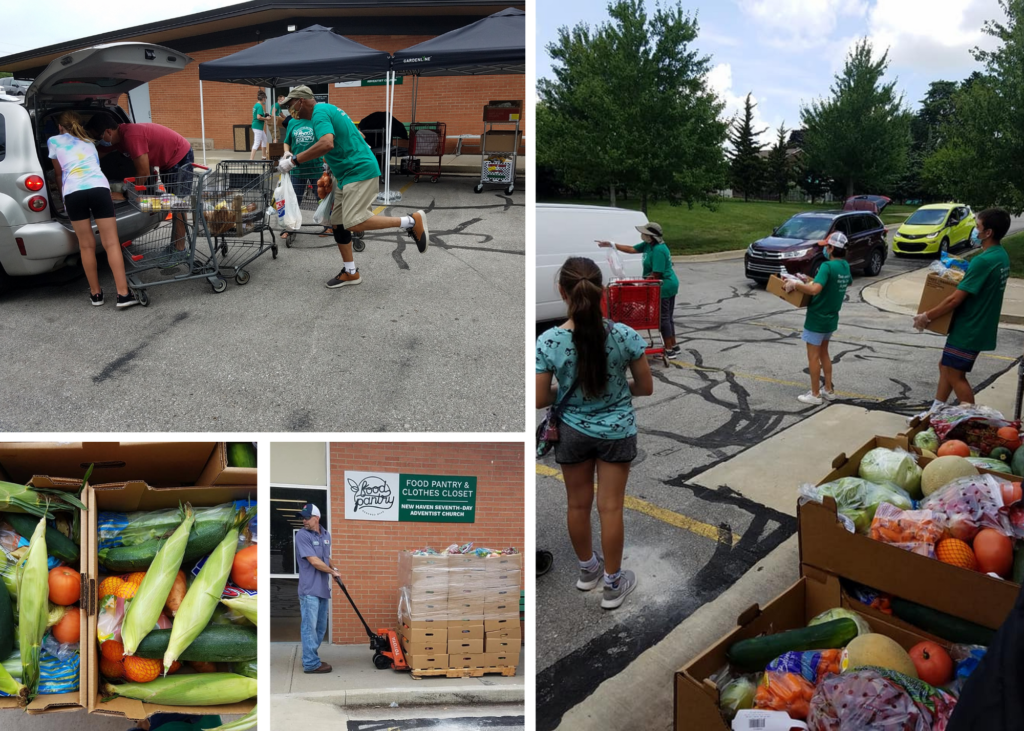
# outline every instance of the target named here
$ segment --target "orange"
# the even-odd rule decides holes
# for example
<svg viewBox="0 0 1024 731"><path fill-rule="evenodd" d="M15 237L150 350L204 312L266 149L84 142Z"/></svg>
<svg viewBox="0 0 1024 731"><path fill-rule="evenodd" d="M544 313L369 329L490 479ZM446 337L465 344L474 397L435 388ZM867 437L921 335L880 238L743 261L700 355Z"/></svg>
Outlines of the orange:
<svg viewBox="0 0 1024 731"><path fill-rule="evenodd" d="M135 572L130 574L125 577L125 581L135 583L140 583L145 576L147 572Z"/></svg>
<svg viewBox="0 0 1024 731"><path fill-rule="evenodd" d="M181 669L182 665L178 660L174 660L168 670L168 674L173 674Z"/></svg>
<svg viewBox="0 0 1024 731"><path fill-rule="evenodd" d="M121 661L113 661L104 657L100 659L100 670L103 676L109 679L115 679L124 677L125 669Z"/></svg>
<svg viewBox="0 0 1024 731"><path fill-rule="evenodd" d="M98 591L98 596L102 598L102 597L116 594L117 589L124 583L124 579L119 576L110 576L103 580L99 586Z"/></svg>
<svg viewBox="0 0 1024 731"><path fill-rule="evenodd" d="M121 642L114 640L106 640L101 645L101 653L103 657L111 661L121 662L124 657L124 648Z"/></svg>
<svg viewBox="0 0 1024 731"><path fill-rule="evenodd" d="M937 452L938 457L954 455L966 458L971 456L971 451L969 446L964 442L957 440L951 440L942 444L939 448Z"/></svg>
<svg viewBox="0 0 1024 731"><path fill-rule="evenodd" d="M115 595L120 598L129 599L133 598L138 590L139 586L139 582L134 582L126 579L116 590Z"/></svg>
<svg viewBox="0 0 1024 731"><path fill-rule="evenodd" d="M161 660L143 658L136 656L127 656L124 660L125 677L130 681L144 683L150 682L160 676L163 668Z"/></svg>
<svg viewBox="0 0 1024 731"><path fill-rule="evenodd" d="M939 560L948 564L971 570L977 570L977 562L974 554L969 545L964 541L954 538L947 538L942 540L937 544L936 551L936 555Z"/></svg>

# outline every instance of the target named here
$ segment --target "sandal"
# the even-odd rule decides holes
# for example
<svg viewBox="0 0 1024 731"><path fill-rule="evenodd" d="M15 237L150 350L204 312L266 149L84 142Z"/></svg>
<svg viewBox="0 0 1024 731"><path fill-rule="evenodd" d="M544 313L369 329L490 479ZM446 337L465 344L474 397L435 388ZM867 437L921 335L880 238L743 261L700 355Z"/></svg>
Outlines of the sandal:
<svg viewBox="0 0 1024 731"><path fill-rule="evenodd" d="M286 239L290 237L291 236L291 232L285 231L280 234L281 239Z"/></svg>
<svg viewBox="0 0 1024 731"><path fill-rule="evenodd" d="M329 236L333 236L333 229L330 227L324 227L324 230L318 235L321 237Z"/></svg>

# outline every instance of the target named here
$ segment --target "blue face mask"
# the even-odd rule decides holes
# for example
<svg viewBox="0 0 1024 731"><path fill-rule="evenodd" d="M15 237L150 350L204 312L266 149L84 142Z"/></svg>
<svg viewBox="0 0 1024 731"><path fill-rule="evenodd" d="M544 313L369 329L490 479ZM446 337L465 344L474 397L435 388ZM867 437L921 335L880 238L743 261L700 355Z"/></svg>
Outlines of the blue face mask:
<svg viewBox="0 0 1024 731"><path fill-rule="evenodd" d="M99 139L95 141L97 142L96 143L101 146L108 147L112 146L112 143L103 139Z"/></svg>
<svg viewBox="0 0 1024 731"><path fill-rule="evenodd" d="M823 249L823 255L825 260L830 260L831 258L828 248Z"/></svg>
<svg viewBox="0 0 1024 731"><path fill-rule="evenodd" d="M977 228L973 228L971 234L971 241L976 245L981 245L982 240L978 232Z"/></svg>

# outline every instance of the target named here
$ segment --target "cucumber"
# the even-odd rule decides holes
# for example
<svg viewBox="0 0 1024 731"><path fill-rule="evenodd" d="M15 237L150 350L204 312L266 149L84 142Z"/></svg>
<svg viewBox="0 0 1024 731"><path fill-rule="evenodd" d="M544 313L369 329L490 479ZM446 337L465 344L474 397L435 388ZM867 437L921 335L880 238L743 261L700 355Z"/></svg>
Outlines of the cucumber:
<svg viewBox="0 0 1024 731"><path fill-rule="evenodd" d="M249 660L233 663L232 672L241 675L255 679L257 678L257 660L254 658Z"/></svg>
<svg viewBox="0 0 1024 731"><path fill-rule="evenodd" d="M15 627L11 597L4 583L0 581L0 662L6 660L12 652L14 647Z"/></svg>
<svg viewBox="0 0 1024 731"><path fill-rule="evenodd" d="M77 564L79 559L79 547L64 534L47 524L45 532L46 545L48 554L68 564ZM34 516L18 513L6 512L1 515L14 529L17 533L27 540L31 537L38 522Z"/></svg>
<svg viewBox="0 0 1024 731"><path fill-rule="evenodd" d="M123 572L144 571L148 569L166 539L153 539L134 545L103 549L98 552L99 564L114 572ZM187 541L183 562L196 560L210 553L223 539L232 524L228 522L212 522L195 525Z"/></svg>
<svg viewBox="0 0 1024 731"><path fill-rule="evenodd" d="M1012 573L1012 579L1014 583L1020 584L1024 584L1024 548L1020 547L1022 543L1018 542L1015 547L1014 554L1014 559Z"/></svg>
<svg viewBox="0 0 1024 731"><path fill-rule="evenodd" d="M257 654L257 637L255 629L233 626L211 625L202 631L184 651L178 659L182 661L225 662L239 662L253 659ZM162 659L167 648L172 630L152 630L140 643L135 654L143 658Z"/></svg>
<svg viewBox="0 0 1024 731"><path fill-rule="evenodd" d="M229 467L250 468L256 468L256 451L252 443L244 443L227 443L227 459Z"/></svg>
<svg viewBox="0 0 1024 731"><path fill-rule="evenodd" d="M995 634L994 630L912 602L894 597L891 602L892 609L895 616L938 637L953 643L989 646Z"/></svg>
<svg viewBox="0 0 1024 731"><path fill-rule="evenodd" d="M1013 474L1017 476L1024 476L1024 446L1021 446L1015 451L1011 460L1011 469Z"/></svg>
<svg viewBox="0 0 1024 731"><path fill-rule="evenodd" d="M768 663L786 652L842 648L857 636L858 630L856 623L852 619L842 618L810 627L792 630L738 641L728 648L727 656L731 664L745 671L763 671Z"/></svg>

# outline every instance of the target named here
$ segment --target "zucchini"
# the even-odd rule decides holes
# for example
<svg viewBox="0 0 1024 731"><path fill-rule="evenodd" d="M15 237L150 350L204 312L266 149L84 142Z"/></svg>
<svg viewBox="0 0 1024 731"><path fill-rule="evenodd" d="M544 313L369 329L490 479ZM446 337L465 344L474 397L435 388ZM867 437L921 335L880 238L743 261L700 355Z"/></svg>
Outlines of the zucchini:
<svg viewBox="0 0 1024 731"><path fill-rule="evenodd" d="M988 646L995 635L995 631L982 626L912 602L894 597L891 601L892 610L896 617L949 642L955 643Z"/></svg>
<svg viewBox="0 0 1024 731"><path fill-rule="evenodd" d="M161 538L148 540L136 545L102 549L98 554L99 564L114 572L123 572L144 571L148 569L166 539ZM231 526L231 521L225 522L211 522L195 525L189 535L184 554L183 561L194 561L210 553L222 540Z"/></svg>
<svg viewBox="0 0 1024 731"><path fill-rule="evenodd" d="M239 662L253 659L257 654L257 635L255 629L235 626L211 625L202 631L184 651L178 659L182 661L223 662ZM143 658L162 659L167 649L172 629L151 631L140 643L135 654Z"/></svg>
<svg viewBox="0 0 1024 731"><path fill-rule="evenodd" d="M232 666L231 671L237 674L247 677L255 679L257 678L257 660L254 658L247 660L233 663Z"/></svg>
<svg viewBox="0 0 1024 731"><path fill-rule="evenodd" d="M1014 559L1012 573L1012 579L1014 583L1020 584L1024 584L1024 548L1022 548L1022 544L1018 542L1015 547L1014 554Z"/></svg>
<svg viewBox="0 0 1024 731"><path fill-rule="evenodd" d="M6 660L10 655L14 648L15 627L12 603L10 595L4 583L0 581L0 662Z"/></svg>
<svg viewBox="0 0 1024 731"><path fill-rule="evenodd" d="M858 627L852 619L842 618L817 625L738 641L728 648L727 656L731 664L745 671L763 671L767 664L784 653L794 651L833 649L844 647L858 635Z"/></svg>
<svg viewBox="0 0 1024 731"><path fill-rule="evenodd" d="M79 560L79 547L64 534L47 524L45 531L46 546L48 554L68 564L77 564ZM38 520L35 516L10 512L6 512L1 515L14 529L18 534L28 540L32 535Z"/></svg>
<svg viewBox="0 0 1024 731"><path fill-rule="evenodd" d="M250 468L256 468L256 450L252 443L244 443L227 443L227 459L229 467Z"/></svg>
<svg viewBox="0 0 1024 731"><path fill-rule="evenodd" d="M1014 453L1011 459L1011 469L1013 474L1017 476L1024 476L1024 446L1020 446Z"/></svg>

